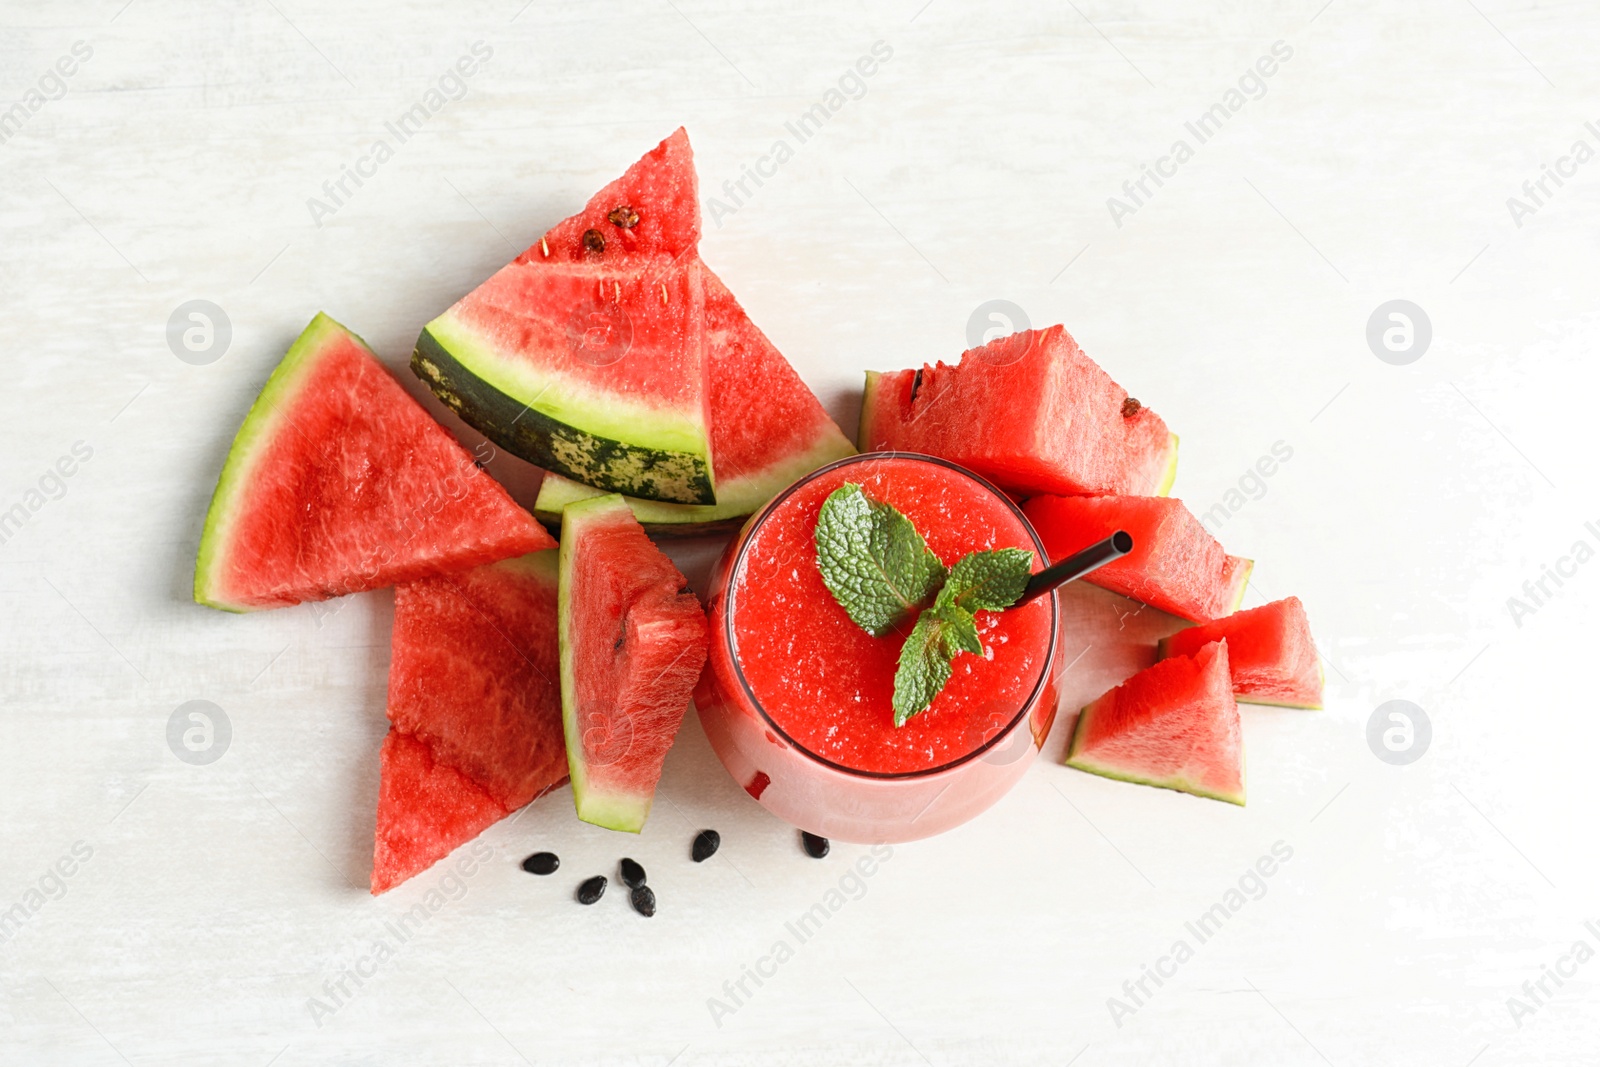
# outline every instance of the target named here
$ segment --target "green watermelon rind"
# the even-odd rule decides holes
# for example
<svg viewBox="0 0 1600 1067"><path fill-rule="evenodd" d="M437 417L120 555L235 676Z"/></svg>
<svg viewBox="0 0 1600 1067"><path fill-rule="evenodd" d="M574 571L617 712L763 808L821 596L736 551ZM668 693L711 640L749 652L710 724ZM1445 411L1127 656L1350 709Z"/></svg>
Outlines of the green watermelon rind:
<svg viewBox="0 0 1600 1067"><path fill-rule="evenodd" d="M231 603L213 592L232 524L246 498L254 468L270 443L327 341L345 336L371 351L359 337L321 311L310 322L277 365L251 407L234 438L208 508L197 555L193 595L197 604L241 614L254 610L253 606Z"/></svg>
<svg viewBox="0 0 1600 1067"><path fill-rule="evenodd" d="M442 402L499 446L540 467L602 489L648 499L710 505L718 500L711 458L709 429L702 420L631 404L611 391L584 395L576 382L540 374L530 366L515 364L496 353L449 311L425 326L416 343L410 368Z"/></svg>
<svg viewBox="0 0 1600 1067"><path fill-rule="evenodd" d="M854 446L830 425L820 441L810 449L751 476L726 478L717 484L718 504L696 505L623 497L636 518L650 533L683 536L720 531L735 526L791 484L823 465L856 453ZM605 495L607 491L577 482L560 475L546 474L534 505L535 516L548 525L559 526L564 508L573 503Z"/></svg>
<svg viewBox="0 0 1600 1067"><path fill-rule="evenodd" d="M1237 795L1208 789L1181 777L1157 779L1136 775L1121 769L1095 763L1079 756L1079 748L1086 734L1085 725L1102 702L1110 698L1112 694L1108 693L1080 710L1064 762L1067 766L1114 780L1172 790L1235 804L1242 807L1247 805L1243 783L1245 779L1245 752L1240 750L1240 769L1241 789Z"/></svg>
<svg viewBox="0 0 1600 1067"><path fill-rule="evenodd" d="M572 628L572 579L573 554L582 538L586 520L607 515L627 506L620 494L613 493L579 501L569 506L564 516L564 535L560 541L558 564L558 632L563 729L566 742L570 778L576 813L581 821L624 832L638 833L642 831L652 804L653 790L642 794L601 791L590 784L583 754L582 739L577 720L576 695L578 691L572 645L568 635Z"/></svg>

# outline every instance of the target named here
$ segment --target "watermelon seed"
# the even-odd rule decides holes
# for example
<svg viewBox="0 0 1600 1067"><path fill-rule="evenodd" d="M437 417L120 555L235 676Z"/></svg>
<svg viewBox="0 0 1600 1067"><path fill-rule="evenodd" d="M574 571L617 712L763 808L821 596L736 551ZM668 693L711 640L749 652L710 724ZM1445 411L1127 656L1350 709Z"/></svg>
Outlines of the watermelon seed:
<svg viewBox="0 0 1600 1067"><path fill-rule="evenodd" d="M1132 417L1141 409L1142 405L1140 401L1132 397L1127 397L1123 402L1121 408L1121 413L1124 418Z"/></svg>
<svg viewBox="0 0 1600 1067"><path fill-rule="evenodd" d="M914 375L910 397L910 401L915 401L917 395L922 385L923 375L923 370L919 368Z"/></svg>
<svg viewBox="0 0 1600 1067"><path fill-rule="evenodd" d="M579 903L586 905L592 905L600 899L607 887L607 879L603 876L596 875L581 883L577 891L577 899Z"/></svg>
<svg viewBox="0 0 1600 1067"><path fill-rule="evenodd" d="M632 229L640 220L640 216L630 205L623 205L612 210L607 217L611 223L625 229Z"/></svg>
<svg viewBox="0 0 1600 1067"><path fill-rule="evenodd" d="M697 863L702 862L715 854L720 845L720 834L716 831L711 829L701 830L694 840L691 853L693 861Z"/></svg>
<svg viewBox="0 0 1600 1067"><path fill-rule="evenodd" d="M558 856L554 853L546 851L535 853L527 857L521 864L523 870L536 875L548 875L553 873L559 868L560 862Z"/></svg>
<svg viewBox="0 0 1600 1067"><path fill-rule="evenodd" d="M641 884L633 889L630 895L630 900L634 909L645 917L653 917L656 910L656 899L652 889L646 885Z"/></svg>
<svg viewBox="0 0 1600 1067"><path fill-rule="evenodd" d="M828 855L830 848L830 843L827 838L802 831L801 835L805 850L812 858L821 859Z"/></svg>
<svg viewBox="0 0 1600 1067"><path fill-rule="evenodd" d="M630 888L636 890L645 885L647 878L645 870L638 862L630 858L623 858L619 865L621 880Z"/></svg>
<svg viewBox="0 0 1600 1067"><path fill-rule="evenodd" d="M541 237L541 241L540 243L543 256L548 257L550 254L550 250L547 241L545 237Z"/></svg>
<svg viewBox="0 0 1600 1067"><path fill-rule="evenodd" d="M597 229L592 228L585 231L582 236L582 242L585 249L589 252L597 255L604 252L606 244L604 235Z"/></svg>

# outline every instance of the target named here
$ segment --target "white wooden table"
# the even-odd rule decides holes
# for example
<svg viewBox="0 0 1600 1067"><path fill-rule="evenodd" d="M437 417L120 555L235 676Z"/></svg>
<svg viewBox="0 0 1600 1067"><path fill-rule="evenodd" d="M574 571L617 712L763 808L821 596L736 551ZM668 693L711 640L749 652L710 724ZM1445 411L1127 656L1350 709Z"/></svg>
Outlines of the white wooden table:
<svg viewBox="0 0 1600 1067"><path fill-rule="evenodd" d="M52 5L0 3L0 284L9 342L0 447L0 513L23 506L0 547L0 915L16 916L0 949L0 1062L24 1064L1264 1064L1593 1064L1597 1013L1596 713L1575 682L1593 654L1600 585L1591 406L1600 386L1596 224L1600 149L1593 4L1450 0L1420 4L958 3L383 3L134 0ZM495 858L459 884L432 873L375 902L367 891L392 599L374 593L322 618L305 608L235 618L195 607L187 595L202 513L235 426L286 345L319 308L361 331L399 375L421 325L680 123L690 128L709 205L703 252L846 427L854 425L862 370L957 356L984 301L1013 300L1036 326L1058 322L1184 438L1177 492L1258 566L1249 602L1299 594L1329 663L1325 712L1245 710L1250 802L1247 810L1089 777L1060 766L1061 733L1012 795L974 824L894 853L857 884L855 846L817 862L722 773L692 716L669 760L655 817L637 841L577 823L562 792L483 836ZM1086 654L1068 680L1076 702L1141 665L1156 618L1093 589L1072 598ZM588 910L569 903L570 883L627 853L648 865L661 912L647 923L613 897ZM232 734L220 760L191 766L168 749L168 718L191 699L223 708ZM1368 719L1390 699L1424 708L1432 738L1420 760L1394 766L1368 747ZM168 348L168 316L197 298L224 309L232 335L213 362L193 366ZM1432 324L1427 350L1386 355L1368 347L1368 318L1389 300L1413 301ZM375 959L389 921L444 889L421 932ZM802 944L785 925L839 888L844 903ZM561 876L532 880L515 863L537 847L561 853ZM685 858L701 826L722 831L722 854L700 867ZM386 126L421 102L426 119L403 143ZM479 41L474 74L427 96ZM1267 479L1248 474L1281 441L1293 454ZM1227 916L1203 942L1188 927L1219 902ZM1246 875L1275 848L1292 856L1259 881ZM713 549L686 545L678 555L696 575ZM528 501L528 470L495 470ZM871 77L848 75L882 41Z"/></svg>

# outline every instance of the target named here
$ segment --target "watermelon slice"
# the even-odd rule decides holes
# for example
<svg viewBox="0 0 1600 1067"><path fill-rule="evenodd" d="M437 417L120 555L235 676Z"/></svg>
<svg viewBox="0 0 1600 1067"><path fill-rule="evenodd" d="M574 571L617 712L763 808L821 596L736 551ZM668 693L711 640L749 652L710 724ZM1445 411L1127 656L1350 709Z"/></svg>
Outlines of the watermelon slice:
<svg viewBox="0 0 1600 1067"><path fill-rule="evenodd" d="M1194 655L1211 642L1227 640L1229 669L1235 699L1251 703L1319 710L1322 706L1323 673L1304 608L1298 598L1290 597L1183 630L1159 642L1161 657Z"/></svg>
<svg viewBox="0 0 1600 1067"><path fill-rule="evenodd" d="M582 820L617 830L639 833L646 820L665 759L707 655L708 629L704 612L673 564L651 543L621 495L612 494L572 504L565 510L560 555L559 629L562 706L566 748L577 814Z"/></svg>
<svg viewBox="0 0 1600 1067"><path fill-rule="evenodd" d="M1080 712L1066 759L1069 766L1111 778L1183 791L1241 805L1245 804L1244 761L1240 717L1229 679L1227 642L1209 643L1193 657L1183 656L1160 661L1097 699Z"/></svg>
<svg viewBox="0 0 1600 1067"><path fill-rule="evenodd" d="M564 222L422 330L411 367L446 404L497 444L537 465L587 484L648 499L712 505L717 501L712 463L702 274L693 252L700 230L691 152L681 129L592 200L584 212Z"/></svg>
<svg viewBox="0 0 1600 1067"><path fill-rule="evenodd" d="M854 454L855 449L781 353L754 324L726 286L709 268L704 268L706 333L711 380L711 447L717 482L717 504L691 505L627 498L636 517L651 532L688 534L738 522L796 480L828 462ZM534 511L545 522L559 522L561 510L572 502L603 495L604 491L552 474L542 481Z"/></svg>
<svg viewBox="0 0 1600 1067"><path fill-rule="evenodd" d="M1024 494L1115 494L1166 495L1176 475L1177 441L1157 414L1133 399L1079 348L1062 326L1020 332L965 352L957 366L939 363L916 370L867 373L858 444L864 451L903 450L935 455L965 465L1005 489Z"/></svg>
<svg viewBox="0 0 1600 1067"><path fill-rule="evenodd" d="M567 767L561 721L557 629L557 552L545 551L452 575L424 579L397 588L388 699L391 729L383 747L372 891L380 894L427 868L494 823L566 780Z"/></svg>
<svg viewBox="0 0 1600 1067"><path fill-rule="evenodd" d="M474 458L402 389L359 338L322 313L307 327L271 375L235 437L207 515L196 564L194 595L198 603L231 611L246 611L332 597L471 567L554 546L554 541L495 481L476 467Z"/></svg>
<svg viewBox="0 0 1600 1067"><path fill-rule="evenodd" d="M1133 552L1098 569L1082 579L1191 621L1204 621L1231 614L1240 604L1254 562L1229 555L1177 498L1128 496L1066 497L1040 496L1028 500L1022 508L1039 533L1052 559L1061 559L1121 529L1133 536Z"/></svg>

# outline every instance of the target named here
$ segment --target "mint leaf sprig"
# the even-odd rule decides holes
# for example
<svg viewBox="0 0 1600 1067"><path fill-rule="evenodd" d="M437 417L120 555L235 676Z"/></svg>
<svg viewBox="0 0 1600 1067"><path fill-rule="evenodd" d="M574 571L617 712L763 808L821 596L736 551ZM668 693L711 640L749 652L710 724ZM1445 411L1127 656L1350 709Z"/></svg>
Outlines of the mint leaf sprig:
<svg viewBox="0 0 1600 1067"><path fill-rule="evenodd" d="M952 677L952 662L959 653L984 654L974 612L1004 610L1017 602L1030 578L1033 554L1026 550L1010 548L969 553L947 571L908 518L891 505L868 499L858 484L848 483L835 490L823 504L815 533L819 567L824 583L853 621L875 637L885 636L926 603L902 649L896 671L892 704L897 727L928 708Z"/></svg>

